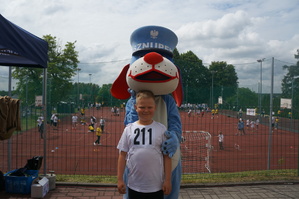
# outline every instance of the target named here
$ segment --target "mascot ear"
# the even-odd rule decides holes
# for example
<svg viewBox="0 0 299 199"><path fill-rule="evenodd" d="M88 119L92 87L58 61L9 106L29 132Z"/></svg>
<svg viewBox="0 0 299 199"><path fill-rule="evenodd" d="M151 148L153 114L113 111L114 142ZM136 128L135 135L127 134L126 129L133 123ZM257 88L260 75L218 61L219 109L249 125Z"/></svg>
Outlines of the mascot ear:
<svg viewBox="0 0 299 199"><path fill-rule="evenodd" d="M182 80L180 77L179 82L179 83L175 91L173 92L172 93L172 94L177 106L180 107L182 103L183 99L183 91L182 84Z"/></svg>
<svg viewBox="0 0 299 199"><path fill-rule="evenodd" d="M182 81L181 72L179 67L177 67L179 74L179 82L177 87L176 90L172 92L173 97L175 100L177 106L180 107L183 101L183 85Z"/></svg>
<svg viewBox="0 0 299 199"><path fill-rule="evenodd" d="M112 96L118 99L128 99L130 97L130 93L128 91L129 86L128 85L126 81L126 75L130 65L131 64L127 64L123 69L117 78L112 85L110 92L111 92Z"/></svg>

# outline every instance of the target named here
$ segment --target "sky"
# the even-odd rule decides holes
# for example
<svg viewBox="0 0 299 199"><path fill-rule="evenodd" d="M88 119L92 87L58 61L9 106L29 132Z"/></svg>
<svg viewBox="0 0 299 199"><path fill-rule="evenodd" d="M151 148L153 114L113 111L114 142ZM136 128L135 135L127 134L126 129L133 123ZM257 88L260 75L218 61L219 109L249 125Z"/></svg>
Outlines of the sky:
<svg viewBox="0 0 299 199"><path fill-rule="evenodd" d="M59 44L63 46L68 42L76 42L76 49L79 53L80 69L79 75L74 76L73 81L98 84L99 86L113 82L125 65L129 63L132 51L129 41L131 33L139 27L150 25L163 26L172 30L178 37L179 41L177 47L180 54L191 50L207 67L214 61L224 61L234 65L238 76L240 87L247 87L256 92L262 74L263 91L267 92L271 89L272 59L274 57L274 91L279 92L283 76L287 71L282 70L282 65L294 65L297 61L294 56L299 48L299 0L167 0L54 0L15 0L11 1L5 0L0 0L0 14L15 24L41 38L45 35L50 34L58 39ZM0 67L0 90L8 90L8 67ZM261 65L257 60L265 58Z"/></svg>

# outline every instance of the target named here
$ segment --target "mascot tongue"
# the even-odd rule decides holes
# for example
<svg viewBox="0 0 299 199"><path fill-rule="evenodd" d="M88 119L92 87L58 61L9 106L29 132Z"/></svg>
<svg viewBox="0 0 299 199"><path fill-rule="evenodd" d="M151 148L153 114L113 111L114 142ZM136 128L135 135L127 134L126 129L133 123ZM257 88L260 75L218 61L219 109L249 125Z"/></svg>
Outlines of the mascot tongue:
<svg viewBox="0 0 299 199"><path fill-rule="evenodd" d="M147 73L146 74L137 76L136 79L136 80L149 81L147 82L160 81L167 80L170 78L166 76L157 72L153 72L155 71Z"/></svg>

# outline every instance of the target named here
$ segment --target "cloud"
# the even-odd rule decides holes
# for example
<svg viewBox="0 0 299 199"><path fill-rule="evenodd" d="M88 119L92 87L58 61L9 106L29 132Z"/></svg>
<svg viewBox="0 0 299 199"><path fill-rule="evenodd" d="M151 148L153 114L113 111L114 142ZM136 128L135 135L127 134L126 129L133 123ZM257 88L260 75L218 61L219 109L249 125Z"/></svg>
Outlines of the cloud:
<svg viewBox="0 0 299 199"><path fill-rule="evenodd" d="M80 81L89 83L89 74L92 74L92 81L99 84L106 83L112 83L131 56L131 47L129 41L131 33L137 28L147 25L160 25L171 29L178 35L179 41L177 48L181 53L191 50L205 63L209 64L213 61L225 61L236 66L240 82L257 82L259 75L257 59L266 58L270 61L272 57L290 63L295 63L294 54L297 50L299 41L297 20L299 16L297 1L289 0L282 1L276 0L247 0L243 1L237 0L200 0L162 0L104 0L100 1L90 0L79 0L75 1L67 0L57 0L53 1L41 0L24 0L8 1L0 0L0 13L9 20L39 37L48 34L55 36L63 43L76 41L76 49L79 53L79 59L81 63ZM264 64L265 71L269 69L271 64ZM0 75L2 69L0 66Z"/></svg>
<svg viewBox="0 0 299 199"><path fill-rule="evenodd" d="M223 60L232 61L236 60L240 57L246 58L247 56L244 57L247 51L252 51L256 50L257 46L262 42L257 33L251 30L255 19L250 17L246 12L241 10L234 13L229 13L218 19L186 24L179 28L176 32L179 36L180 40L184 45L181 45L183 51L188 50L194 50L192 49L187 49L191 47L189 46L195 47L195 53L200 57L202 53L207 55L208 60L203 60L206 62L216 61L220 59ZM205 50L210 53L204 53ZM212 53L214 57L209 55Z"/></svg>
<svg viewBox="0 0 299 199"><path fill-rule="evenodd" d="M225 15L221 18L217 20L210 20L206 21L187 24L182 26L177 32L181 39L190 40L198 39L200 40L222 39L228 39L233 38L238 35L245 30L245 28L251 24L251 22L247 14L243 11L238 11L235 13L230 13Z"/></svg>

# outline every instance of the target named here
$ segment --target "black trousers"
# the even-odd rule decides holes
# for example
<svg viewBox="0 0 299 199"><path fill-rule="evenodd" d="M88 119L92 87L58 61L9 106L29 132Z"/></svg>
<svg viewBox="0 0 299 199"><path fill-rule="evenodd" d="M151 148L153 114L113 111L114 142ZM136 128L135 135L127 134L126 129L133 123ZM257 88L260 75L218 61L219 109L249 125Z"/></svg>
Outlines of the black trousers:
<svg viewBox="0 0 299 199"><path fill-rule="evenodd" d="M129 188L128 194L129 198L130 199L162 199L164 198L164 194L162 190L155 192L147 193L143 193L135 191Z"/></svg>

